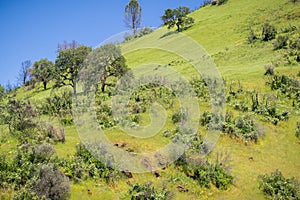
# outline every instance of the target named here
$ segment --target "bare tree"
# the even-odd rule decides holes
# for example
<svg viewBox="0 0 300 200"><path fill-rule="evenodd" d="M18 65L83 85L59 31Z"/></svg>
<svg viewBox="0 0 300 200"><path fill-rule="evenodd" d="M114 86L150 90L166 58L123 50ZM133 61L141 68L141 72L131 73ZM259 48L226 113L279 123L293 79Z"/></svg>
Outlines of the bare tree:
<svg viewBox="0 0 300 200"><path fill-rule="evenodd" d="M78 47L79 46L77 41L74 40L70 43L69 43L66 41L65 41L62 43L58 44L58 51L65 50L70 48L74 48L73 49Z"/></svg>
<svg viewBox="0 0 300 200"><path fill-rule="evenodd" d="M141 24L141 20L142 10L137 0L130 0L130 2L126 5L125 10L125 20L124 20L126 25L134 31L135 34L137 30L137 28L139 28Z"/></svg>
<svg viewBox="0 0 300 200"><path fill-rule="evenodd" d="M27 60L21 63L21 67L19 71L18 77L17 77L19 84L24 85L30 77L30 74L29 69L31 66L31 61L29 60Z"/></svg>

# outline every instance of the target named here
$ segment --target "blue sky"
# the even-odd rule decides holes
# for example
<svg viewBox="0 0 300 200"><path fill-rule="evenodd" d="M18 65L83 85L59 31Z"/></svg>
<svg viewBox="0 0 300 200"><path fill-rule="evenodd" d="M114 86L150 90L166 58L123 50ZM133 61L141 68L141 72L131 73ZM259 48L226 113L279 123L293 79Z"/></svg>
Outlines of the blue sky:
<svg viewBox="0 0 300 200"><path fill-rule="evenodd" d="M0 42L1 46L0 53L0 84L5 86L8 81L15 83L18 72L22 62L26 60L36 61L42 58L47 58L54 61L57 54L57 44L65 41L70 42L74 39L80 44L94 47L106 39L113 35L128 29L124 23L124 7L130 0L44 0L0 0ZM142 10L142 26L158 27L162 24L160 17L166 8L175 8L182 5L195 9L201 5L202 0L139 0Z"/></svg>

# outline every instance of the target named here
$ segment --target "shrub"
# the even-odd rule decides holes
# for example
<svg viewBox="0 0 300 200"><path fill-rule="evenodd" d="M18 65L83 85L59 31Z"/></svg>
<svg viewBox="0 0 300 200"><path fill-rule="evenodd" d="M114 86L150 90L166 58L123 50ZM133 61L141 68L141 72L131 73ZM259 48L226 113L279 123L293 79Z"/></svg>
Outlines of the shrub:
<svg viewBox="0 0 300 200"><path fill-rule="evenodd" d="M25 138L34 138L35 136L35 131L34 131L37 127L37 123L34 119L38 114L38 113L34 107L32 106L30 102L27 102L13 99L9 99L8 103L2 108L2 112L0 115L1 118L3 123L8 125L9 131L11 133L17 136L18 140L22 142Z"/></svg>
<svg viewBox="0 0 300 200"><path fill-rule="evenodd" d="M274 39L275 39L275 37L277 33L276 28L272 25L268 24L270 23L266 23L263 25L262 34L262 40L264 41L268 41Z"/></svg>
<svg viewBox="0 0 300 200"><path fill-rule="evenodd" d="M172 115L172 122L175 124L180 122L184 123L187 119L187 115L186 114L183 110L180 110L178 111Z"/></svg>
<svg viewBox="0 0 300 200"><path fill-rule="evenodd" d="M271 173L271 175L266 174L258 177L260 182L259 187L264 193L268 198L276 200L287 199L296 199L294 200L300 199L300 183L294 178L285 178L279 170L275 170L277 171Z"/></svg>
<svg viewBox="0 0 300 200"><path fill-rule="evenodd" d="M227 0L218 0L218 5L222 5L226 3L227 2L229 1Z"/></svg>
<svg viewBox="0 0 300 200"><path fill-rule="evenodd" d="M224 154L220 153L222 154L217 154L217 156L214 162L210 162L209 160L204 161L200 161L200 163L186 164L185 158L180 161L182 162L176 162L179 164L183 164L184 169L183 169L187 176L188 176L198 181L199 185L202 186L209 188L213 185L217 188L221 190L227 190L229 187L233 182L233 176L230 174L229 169L230 168L229 163L230 162L229 158L229 154Z"/></svg>
<svg viewBox="0 0 300 200"><path fill-rule="evenodd" d="M272 75L270 76L274 75L274 67L275 69L274 65L270 64L266 65L265 64L265 69L266 71L264 75Z"/></svg>
<svg viewBox="0 0 300 200"><path fill-rule="evenodd" d="M73 123L72 115L72 91L68 90L64 90L61 92L52 93L50 97L46 98L46 102L42 104L42 108L41 109L44 114L47 114L53 116L57 116L59 117L62 124L68 125Z"/></svg>
<svg viewBox="0 0 300 200"><path fill-rule="evenodd" d="M300 138L300 120L298 123L297 121L296 133L296 137Z"/></svg>
<svg viewBox="0 0 300 200"><path fill-rule="evenodd" d="M258 38L258 37L252 29L251 29L248 36L248 42L251 43L255 42Z"/></svg>
<svg viewBox="0 0 300 200"><path fill-rule="evenodd" d="M42 165L39 169L37 179L33 181L32 187L32 191L34 191L36 195L42 198L57 200L61 200L68 199L68 198L70 194L70 184L68 179L56 166L49 164L47 165Z"/></svg>
<svg viewBox="0 0 300 200"><path fill-rule="evenodd" d="M170 199L170 193L164 186L160 191L156 189L153 187L151 182L147 183L141 184L135 184L131 185L131 187L128 192L131 197L130 199L133 200L165 200Z"/></svg>
<svg viewBox="0 0 300 200"><path fill-rule="evenodd" d="M286 47L288 43L287 44L289 37L287 36L278 36L276 40L273 44L274 50L276 50L281 49Z"/></svg>

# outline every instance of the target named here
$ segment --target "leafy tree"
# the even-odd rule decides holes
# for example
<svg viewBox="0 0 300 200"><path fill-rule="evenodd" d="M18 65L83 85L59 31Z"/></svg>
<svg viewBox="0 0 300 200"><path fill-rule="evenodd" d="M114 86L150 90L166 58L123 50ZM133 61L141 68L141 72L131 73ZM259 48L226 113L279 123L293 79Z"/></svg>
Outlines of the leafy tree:
<svg viewBox="0 0 300 200"><path fill-rule="evenodd" d="M29 69L31 66L31 61L29 60L27 60L21 63L21 67L19 71L18 77L18 81L19 81L21 85L24 85L29 78L30 76Z"/></svg>
<svg viewBox="0 0 300 200"><path fill-rule="evenodd" d="M56 59L55 63L55 67L56 75L55 80L56 82L55 87L61 87L65 85L69 85L73 88L73 92L76 96L76 79L79 71L82 65L88 54L92 51L91 47L83 46L79 46L75 48L68 48L64 50L59 50L59 54Z"/></svg>
<svg viewBox="0 0 300 200"><path fill-rule="evenodd" d="M125 21L126 25L134 31L134 33L135 33L137 29L141 24L141 20L142 10L137 0L130 0L130 2L126 5L125 10Z"/></svg>
<svg viewBox="0 0 300 200"><path fill-rule="evenodd" d="M48 89L47 88L47 85L49 81L53 78L54 68L54 64L50 61L48 59L44 58L45 59L41 59L41 60L34 63L32 68L30 70L31 75L35 80L33 81L39 81L43 83L44 90Z"/></svg>
<svg viewBox="0 0 300 200"><path fill-rule="evenodd" d="M194 23L194 19L190 17L186 16L190 13L190 9L187 7L181 6L175 9L169 9L171 8L166 9L164 14L161 18L163 21L165 26L166 25L167 25L169 29L174 27L176 24L177 28L178 33L179 32L184 29L189 27L190 26Z"/></svg>
<svg viewBox="0 0 300 200"><path fill-rule="evenodd" d="M128 70L126 63L126 59L121 54L120 48L115 45L111 44L107 44L96 49L92 52L88 58L88 62L82 70L81 78L88 79L85 86L87 90L94 84L100 82L101 86L101 91L104 92L105 90L105 86L109 85L107 81L109 77L116 77L118 78L125 74Z"/></svg>

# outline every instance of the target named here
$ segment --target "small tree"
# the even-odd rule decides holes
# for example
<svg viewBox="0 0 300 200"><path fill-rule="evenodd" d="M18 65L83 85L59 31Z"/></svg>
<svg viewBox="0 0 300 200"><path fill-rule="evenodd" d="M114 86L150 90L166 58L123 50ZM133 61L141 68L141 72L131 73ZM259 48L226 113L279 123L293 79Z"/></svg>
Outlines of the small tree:
<svg viewBox="0 0 300 200"><path fill-rule="evenodd" d="M167 25L169 29L174 27L176 24L177 28L178 33L179 32L186 28L187 28L193 24L194 23L194 19L190 17L186 16L190 13L190 9L187 7L182 6L175 9L169 9L171 8L166 9L164 14L161 18L163 21L165 26L166 25Z"/></svg>
<svg viewBox="0 0 300 200"><path fill-rule="evenodd" d="M138 27L139 28L141 24L141 20L142 10L137 0L130 0L130 2L126 5L125 10L125 20L126 25L134 31L135 34Z"/></svg>
<svg viewBox="0 0 300 200"><path fill-rule="evenodd" d="M21 63L21 67L19 71L18 78L18 82L22 85L24 85L26 83L30 76L29 69L31 66L31 61L29 60L27 60Z"/></svg>
<svg viewBox="0 0 300 200"><path fill-rule="evenodd" d="M47 85L49 81L53 78L54 68L54 64L50 61L48 59L44 58L45 59L41 59L41 60L34 63L32 68L30 69L30 73L33 78L36 79L33 81L38 81L43 83L44 90L48 89L47 88Z"/></svg>
<svg viewBox="0 0 300 200"><path fill-rule="evenodd" d="M76 79L79 71L82 66L82 65L88 54L92 51L91 47L83 46L78 46L80 47L72 48L68 48L64 50L59 50L59 54L56 59L55 64L55 80L56 82L55 87L61 87L65 85L69 85L73 88L73 92L76 96Z"/></svg>

